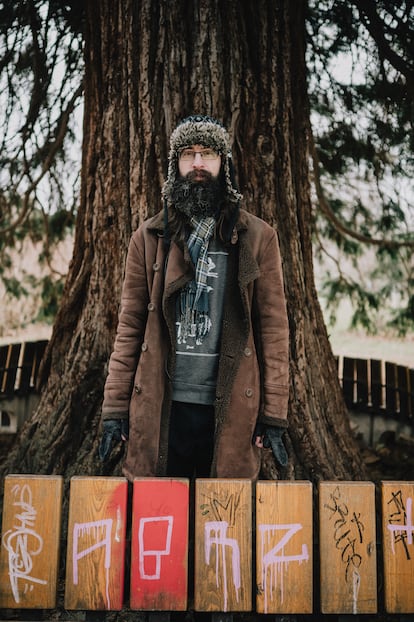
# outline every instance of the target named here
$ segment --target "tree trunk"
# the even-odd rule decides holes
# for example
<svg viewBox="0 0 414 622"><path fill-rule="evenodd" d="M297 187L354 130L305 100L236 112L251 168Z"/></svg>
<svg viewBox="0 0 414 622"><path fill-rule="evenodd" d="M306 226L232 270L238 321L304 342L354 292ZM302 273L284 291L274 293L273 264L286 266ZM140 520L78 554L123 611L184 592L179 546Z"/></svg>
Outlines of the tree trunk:
<svg viewBox="0 0 414 622"><path fill-rule="evenodd" d="M281 475L286 478L339 479L363 477L363 468L353 440L337 376L337 371L315 290L312 262L311 233L312 219L308 170L308 115L304 52L304 2L260 0L254 3L237 0L178 0L174 3L145 0L104 0L86 2L85 62L85 112L81 196L74 251L60 312L56 319L43 370L44 381L39 407L24 427L2 472L60 473L66 476L103 473L96 454L99 436L99 418L106 367L114 338L127 245L132 230L161 207L160 193L167 162L169 134L179 119L193 112L207 113L222 119L234 138L234 159L246 208L277 226L282 251L291 335L291 360L290 439L291 467ZM121 449L104 469L106 474L120 473ZM270 476L279 476L270 464Z"/></svg>

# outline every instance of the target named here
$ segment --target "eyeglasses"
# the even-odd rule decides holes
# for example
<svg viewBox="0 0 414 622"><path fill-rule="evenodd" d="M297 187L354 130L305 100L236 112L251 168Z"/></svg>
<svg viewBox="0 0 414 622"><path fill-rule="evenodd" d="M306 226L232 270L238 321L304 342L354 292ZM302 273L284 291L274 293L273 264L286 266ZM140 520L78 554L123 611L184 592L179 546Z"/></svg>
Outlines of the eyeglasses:
<svg viewBox="0 0 414 622"><path fill-rule="evenodd" d="M219 156L214 150L210 149L206 149L198 151L191 149L183 149L179 155L180 159L184 161L193 161L198 153L200 155L202 160L216 160Z"/></svg>

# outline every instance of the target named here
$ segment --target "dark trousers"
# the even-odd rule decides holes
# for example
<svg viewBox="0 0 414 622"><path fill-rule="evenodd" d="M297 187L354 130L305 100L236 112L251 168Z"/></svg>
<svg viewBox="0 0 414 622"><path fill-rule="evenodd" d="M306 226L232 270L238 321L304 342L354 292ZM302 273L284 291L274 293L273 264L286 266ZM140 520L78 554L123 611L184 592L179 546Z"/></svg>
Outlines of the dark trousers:
<svg viewBox="0 0 414 622"><path fill-rule="evenodd" d="M170 421L169 444L169 453L167 467L167 475L171 477L200 477L205 478L210 476L210 471L213 454L214 440L214 407L210 405L196 404L180 402L172 402Z"/></svg>

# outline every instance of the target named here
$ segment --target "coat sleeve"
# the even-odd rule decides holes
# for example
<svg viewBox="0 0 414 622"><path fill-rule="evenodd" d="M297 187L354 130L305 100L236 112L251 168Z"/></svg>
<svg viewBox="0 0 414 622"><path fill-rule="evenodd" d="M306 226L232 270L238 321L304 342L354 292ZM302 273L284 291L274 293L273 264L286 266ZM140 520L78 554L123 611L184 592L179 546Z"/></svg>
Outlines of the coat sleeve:
<svg viewBox="0 0 414 622"><path fill-rule="evenodd" d="M261 408L259 414L258 421L268 425L287 427L288 402L289 394L289 329L280 252L276 232L272 230L261 250L259 263L260 269L260 275L255 283L254 302L255 315L254 320L257 347L261 372Z"/></svg>
<svg viewBox="0 0 414 622"><path fill-rule="evenodd" d="M143 233L139 230L131 239L128 251L121 300L117 331L113 351L110 358L108 373L105 385L102 412L102 419L127 418L134 377L143 341L148 311L147 308L149 300L147 278L145 269Z"/></svg>

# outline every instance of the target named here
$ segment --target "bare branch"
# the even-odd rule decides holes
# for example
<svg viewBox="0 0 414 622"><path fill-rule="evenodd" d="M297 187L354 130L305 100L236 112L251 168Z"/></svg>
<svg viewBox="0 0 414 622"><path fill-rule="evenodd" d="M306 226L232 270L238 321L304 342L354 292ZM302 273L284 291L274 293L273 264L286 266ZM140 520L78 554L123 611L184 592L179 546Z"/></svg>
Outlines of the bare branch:
<svg viewBox="0 0 414 622"><path fill-rule="evenodd" d="M337 232L344 236L350 237L360 242L383 248L388 248L393 249L405 247L414 248L414 239L404 240L392 240L379 238L375 238L364 235L354 230L346 225L337 217L324 193L321 181L319 160L316 149L315 143L311 131L310 133L310 154L312 159L313 165L314 183L319 205L322 211L334 227Z"/></svg>
<svg viewBox="0 0 414 622"><path fill-rule="evenodd" d="M56 130L56 139L48 145L47 153L42 165L41 170L36 179L32 181L24 193L23 202L23 207L15 221L6 227L0 230L0 234L4 234L13 230L18 226L24 223L31 212L32 206L30 199L31 194L37 187L44 176L50 169L57 153L62 146L64 140L66 135L69 120L77 102L83 91L83 84L80 84L69 101L66 107L61 113ZM39 150L42 152L48 142L46 141L45 146Z"/></svg>

